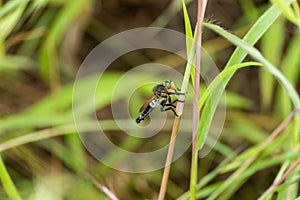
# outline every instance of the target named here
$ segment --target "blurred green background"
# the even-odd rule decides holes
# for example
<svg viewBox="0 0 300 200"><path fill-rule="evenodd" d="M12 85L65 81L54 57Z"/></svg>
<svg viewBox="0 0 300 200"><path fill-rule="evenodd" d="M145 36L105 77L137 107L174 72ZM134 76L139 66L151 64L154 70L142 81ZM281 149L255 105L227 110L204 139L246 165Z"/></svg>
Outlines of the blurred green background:
<svg viewBox="0 0 300 200"><path fill-rule="evenodd" d="M184 25L181 1L159 0L112 0L108 1L92 0L12 0L8 1L1 0L0 7L0 148L5 165L22 199L108 199L99 185L106 186L121 199L156 199L159 189L162 174L162 170L140 174L124 173L107 167L96 160L86 151L77 134L72 115L72 96L73 82L81 63L90 51L101 42L113 35L132 28L153 26L170 28L184 33ZM291 102L285 93L271 75L258 68L247 68L240 71L231 79L227 92L227 113L225 126L217 144L208 155L199 162L199 178L208 175L222 163L229 155L238 154L265 140L269 134L292 110ZM126 136L120 132L113 121L110 105L110 91L121 75L138 65L152 62L165 64L183 73L186 62L172 54L157 50L149 49L126 54L112 63L102 78L108 87L99 88L96 95L100 98L96 108L99 121L105 125L109 137L118 145L125 149L140 152L146 152L151 149L168 144L170 130L163 130L158 137L152 138L151 142ZM299 91L300 36L297 27L281 16L272 25L259 42L255 45L269 61L279 68ZM268 7L272 4L268 1L258 0L209 0L205 16L206 21L217 23L241 38ZM254 170L234 191L227 199L255 199L271 185L284 159L297 157L297 153L286 155L280 144L288 142L284 137L276 143L268 153L271 157L281 156L278 161ZM172 165L166 199L175 199L188 191L190 167L190 149ZM203 46L222 71L235 47L231 43L207 29L203 31ZM130 109L134 119L141 105L151 94L151 87L147 87L136 93L130 102ZM209 193L228 176L229 170L218 174L212 182L205 187ZM196 20L196 1L188 0L187 6L193 25ZM0 187L0 199L8 199L5 188ZM124 84L119 96L126 96L129 84Z"/></svg>

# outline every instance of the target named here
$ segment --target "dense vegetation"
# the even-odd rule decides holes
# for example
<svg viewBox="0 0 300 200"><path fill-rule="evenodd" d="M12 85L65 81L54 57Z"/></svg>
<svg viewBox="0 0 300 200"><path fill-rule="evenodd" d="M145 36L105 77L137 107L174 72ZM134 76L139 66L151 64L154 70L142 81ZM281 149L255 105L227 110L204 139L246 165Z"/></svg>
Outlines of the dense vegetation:
<svg viewBox="0 0 300 200"><path fill-rule="evenodd" d="M184 33L190 38L195 38L197 4L203 1L157 0L112 0L108 1L92 0L17 0L5 1L1 0L0 5L0 175L1 182L0 199L114 199L113 194L120 199L158 199L164 168L141 173L123 172L100 162L88 152L80 139L91 132L89 117L94 110L99 123L111 141L124 150L135 152L150 152L169 144L174 115L170 112L165 126L157 135L147 138L135 137L147 132L127 125L134 122L140 107L151 95L153 84L171 78L181 87L181 77L167 77L162 75L144 74L132 75L119 83L124 74L140 65L151 63L164 64L183 75L194 59L189 53L195 50L195 40L185 40L187 60L175 54L159 49L147 48L129 52L115 59L102 76L99 86L95 88L95 104L91 106L85 100L91 98L87 92L100 78L91 74L82 80L75 79L82 62L97 45L114 35L133 28L144 27L164 27ZM297 1L275 0L270 2L257 0L233 1L212 0L207 3L202 32L202 45L221 72L210 84L201 80L198 106L201 111L199 122L197 150L209 147L207 155L199 159L198 164L191 164L192 148L188 148L172 165L167 185L166 199L191 199L194 195L199 199L299 199L300 159L300 102L299 98L300 70L300 33L300 13ZM224 102L220 100L224 89L226 93L226 116L221 135L213 136L217 123L211 123L217 105L224 106ZM116 124L112 107L116 105L128 105L129 119L117 119L120 123ZM183 113L191 115L194 79L193 70ZM182 136L186 131L191 133L192 121L183 120L177 137L190 140L190 136ZM74 109L86 123L80 135L74 120ZM104 158L113 163L121 162L123 155L112 152ZM79 107L74 108L74 89L75 84L79 97ZM145 126L161 114L158 108L150 122L145 120ZM196 177L189 175L194 166L197 173ZM140 86L146 80L154 83ZM198 183L193 187L193 179ZM122 43L116 47L122 49ZM120 124L126 129L121 129Z"/></svg>

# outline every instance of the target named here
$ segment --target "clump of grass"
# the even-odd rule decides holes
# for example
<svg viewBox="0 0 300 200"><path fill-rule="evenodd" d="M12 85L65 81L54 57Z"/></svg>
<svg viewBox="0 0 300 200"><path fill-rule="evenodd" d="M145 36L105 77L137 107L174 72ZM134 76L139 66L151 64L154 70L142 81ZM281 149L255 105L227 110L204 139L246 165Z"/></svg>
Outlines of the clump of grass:
<svg viewBox="0 0 300 200"><path fill-rule="evenodd" d="M300 100L295 88L300 78L299 67L299 33L288 33L284 28L287 20L299 28L299 5L297 1L273 0L271 6L263 13L250 1L240 1L246 17L253 24L242 39L218 26L211 23L201 23L206 2L198 0L198 24L193 32L185 2L173 1L153 25L165 25L183 5L188 61L181 90L185 91L190 77L194 90L194 135L191 164L187 165L187 159L184 160L184 169L175 169L181 180L187 180L189 175L183 174L190 168L190 189L177 199L226 199L233 198L240 188L256 173L274 166L280 167L272 183L265 188L261 188L262 194L249 194L252 198L269 199L276 194L279 199L296 199L299 192L299 142L300 118L299 114ZM101 198L118 196L127 193L126 198L134 198L138 190L144 198L148 183L161 187L159 199L164 199L168 181L172 198L176 198L178 194L183 192L180 185L170 180L169 176L174 145L180 118L175 119L170 141L170 147L164 175L160 184L160 172L153 172L146 181L137 178L138 181L122 181L135 179L136 176L125 174L125 178L121 181L123 185L113 184L112 177L120 178L119 173L93 161L85 151L78 137L72 117L72 95L73 83L63 85L63 76L67 71L60 57L60 48L70 24L76 20L79 24L83 13L89 12L93 1L80 0L75 2L67 1L13 0L0 5L0 48L0 72L22 85L22 80L18 80L19 72L25 70L34 70L49 88L44 97L28 108L1 118L0 129L1 135L0 152L6 156L0 157L0 177L4 190L11 199L27 198L29 193L35 193L34 187L43 183L27 177L16 175L11 163L6 163L7 157L19 160L30 168L34 178L49 172L49 165L59 171L59 175L67 176L70 180L63 183L71 187L60 197L74 199ZM245 105L241 105L233 112L238 112L233 123L238 126L239 136L230 130L230 139L243 139L242 143L250 137L255 138L243 152L233 149L223 141L217 141L212 154L219 154L226 158L210 171L206 164L198 165L198 152L210 138L209 133L216 108L226 87L237 71L250 66L257 66L262 80L272 80L260 83L262 103L261 108L279 118L269 117L265 124L269 124L268 128L260 129L253 121L260 121L257 115L253 118L251 112L244 112ZM237 47L226 64L225 68L198 97L199 87L199 64L202 28L207 28L219 34L218 41L227 40ZM112 87L122 74L118 72L111 72L102 77L106 88L99 87L95 93L97 110L110 105ZM108 35L107 27L95 20L92 15L93 20L87 31L91 37L100 38ZM119 131L112 119L100 120L105 130ZM79 84L83 97L85 89L93 83L97 77L88 77ZM129 138L123 141L120 146L130 150L138 147L140 143L134 142ZM79 110L83 116L90 113L92 108L82 100ZM98 181L93 177L87 178L85 172L88 168L92 174L102 174L104 181ZM26 23L33 21L32 29L19 33L15 33ZM273 124L289 115L268 137L267 130L277 126ZM50 153L51 161L38 157L45 152ZM247 55L251 56L257 62L242 62ZM182 103L178 103L177 113L184 112ZM120 98L126 95L126 87L133 87L127 84L120 94ZM260 40L261 51L252 46ZM288 34L291 39L287 44L283 43ZM219 179L225 174L230 174L225 180ZM16 54L8 54L7 49L12 49ZM89 131L91 126L88 121L85 129ZM252 130L242 131L239 127L245 127ZM63 141L57 140L57 136L65 137ZM119 155L108 155L117 160ZM47 185L43 188L52 188L54 185ZM277 89L276 79L281 85ZM135 62L127 58L128 63ZM205 168L205 173L198 171ZM64 171L59 169L65 165ZM28 20L23 20L28 17L33 17ZM282 51L284 45L286 52ZM125 192L120 191L126 187ZM128 197L131 192L133 197ZM273 104L275 109L271 111ZM40 152L35 151L38 147Z"/></svg>
<svg viewBox="0 0 300 200"><path fill-rule="evenodd" d="M230 176L228 180L223 182L216 190L211 192L208 199L213 199L220 198L222 193L222 199L228 198L234 190L230 191L230 187L233 183L236 189L246 179L243 179L234 184L240 178L238 177L243 177L249 167L257 160L257 156L282 132L283 128L287 126L300 107L300 98L293 86L289 81L275 66L262 56L260 52L252 46L275 21L283 10L286 16L290 16L290 10L287 10L287 4L282 3L280 7L277 7L279 1L277 1L277 5L275 4L262 15L252 27L245 36L243 40L224 30L219 26L207 23L203 23L204 26L213 30L227 39L238 47L227 64L225 69L215 80L211 85L213 85L217 82L222 83L209 91L211 96L207 97L208 89L201 100L199 105L195 106L195 100L194 103L194 107L198 110L194 112L193 119L197 116L198 111L204 104L199 126L198 125L198 120L193 122L194 126L198 127L198 132L193 133L193 138L196 138L192 148L191 178L189 195L189 199L196 199L197 184L197 173L198 167L197 162L198 156L198 152L204 145L214 112L222 94L227 84L235 72L240 68L247 66L255 65L263 67L268 73L273 75L281 84L290 98L294 105L295 110L292 113L270 136L266 141L261 144L243 164ZM260 63L248 63L240 64L247 54L248 54L258 61ZM199 69L199 55L196 49L196 72L193 73L198 75ZM298 165L297 160L293 165L280 180L285 179L288 173ZM184 3L183 1L183 6L185 17L185 24L190 24ZM194 83L195 95L194 99L198 99L198 93L199 89L198 84ZM190 28L190 25L186 26L186 31L187 35L192 36ZM272 185L268 191L268 194L281 181L278 181ZM295 17L287 17L294 23L296 23ZM162 187L165 187L166 182L163 178ZM198 13L202 14L202 9L200 5L198 9L201 9ZM194 57L188 57L191 58L188 62L194 61ZM201 28L198 27L199 34L201 35ZM195 48L190 48L190 51L195 51ZM198 81L197 75L193 81ZM202 5L202 1L198 1L198 4ZM164 195L160 195L160 199L163 199ZM197 39L201 41L197 33ZM187 47L191 47L191 45L187 43ZM203 21L198 17L199 22ZM198 187L198 192L202 192L201 191ZM166 172L169 173L169 168ZM297 134L298 130L294 133Z"/></svg>

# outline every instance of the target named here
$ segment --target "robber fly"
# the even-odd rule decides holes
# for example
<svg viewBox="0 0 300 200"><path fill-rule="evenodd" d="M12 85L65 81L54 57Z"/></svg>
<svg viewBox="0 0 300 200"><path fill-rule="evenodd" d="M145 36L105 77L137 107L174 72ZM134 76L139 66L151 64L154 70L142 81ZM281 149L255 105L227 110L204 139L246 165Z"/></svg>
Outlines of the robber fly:
<svg viewBox="0 0 300 200"><path fill-rule="evenodd" d="M136 120L137 123L139 123L147 117L153 109L154 110L157 106L161 105L161 109L160 107L161 112L163 112L169 110L173 111L173 112L177 117L178 115L175 110L176 106L174 105L177 101L180 102L184 102L177 99L176 98L173 102L170 95L183 95L186 93L181 93L179 88L175 85L175 83L170 80L166 80L165 82L157 85L153 88L152 93L153 91L153 96L140 108L139 112L142 112L138 118Z"/></svg>

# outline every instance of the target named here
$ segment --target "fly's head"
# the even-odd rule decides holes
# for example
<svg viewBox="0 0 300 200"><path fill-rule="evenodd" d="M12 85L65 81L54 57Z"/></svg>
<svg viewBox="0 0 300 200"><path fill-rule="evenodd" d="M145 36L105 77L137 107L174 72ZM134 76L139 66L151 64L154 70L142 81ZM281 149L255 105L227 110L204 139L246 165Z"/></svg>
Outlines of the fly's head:
<svg viewBox="0 0 300 200"><path fill-rule="evenodd" d="M166 96L168 93L168 91L165 85L163 84L160 84L156 85L153 89L153 94L159 96L157 97Z"/></svg>

